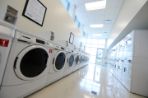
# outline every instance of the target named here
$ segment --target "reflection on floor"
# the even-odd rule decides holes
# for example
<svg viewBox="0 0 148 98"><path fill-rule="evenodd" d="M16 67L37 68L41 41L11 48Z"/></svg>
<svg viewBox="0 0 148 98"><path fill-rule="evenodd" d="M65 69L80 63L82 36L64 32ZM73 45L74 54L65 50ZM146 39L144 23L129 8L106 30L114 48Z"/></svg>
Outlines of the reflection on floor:
<svg viewBox="0 0 148 98"><path fill-rule="evenodd" d="M82 69L72 74L65 78L64 78L57 82L36 93L26 98L146 98L144 97L129 93L128 92L111 74L109 69L103 68L94 64L89 64L89 66Z"/></svg>

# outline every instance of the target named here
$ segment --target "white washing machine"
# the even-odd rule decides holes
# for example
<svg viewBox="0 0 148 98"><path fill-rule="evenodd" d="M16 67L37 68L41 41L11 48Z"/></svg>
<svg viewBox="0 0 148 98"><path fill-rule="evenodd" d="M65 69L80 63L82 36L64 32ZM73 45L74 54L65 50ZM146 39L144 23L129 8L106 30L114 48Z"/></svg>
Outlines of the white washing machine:
<svg viewBox="0 0 148 98"><path fill-rule="evenodd" d="M74 65L75 58L74 53L74 46L66 41L63 42L62 41L60 45L63 47L64 47L64 51L66 52L66 57L65 66L63 74L63 76L65 76L71 73L75 70L75 65L74 67L75 63Z"/></svg>
<svg viewBox="0 0 148 98"><path fill-rule="evenodd" d="M66 53L63 48L64 47L62 47L58 45L53 44L55 45L55 47L52 51L52 59L48 65L49 67L49 72L47 81L48 83L49 84L58 80L64 76L64 73L66 69L65 68L66 63L65 65L66 61Z"/></svg>
<svg viewBox="0 0 148 98"><path fill-rule="evenodd" d="M74 61L75 59L73 49L70 48L72 47L67 47L66 59L66 63L65 66L66 66L65 75L68 75L69 74L73 71L74 67Z"/></svg>
<svg viewBox="0 0 148 98"><path fill-rule="evenodd" d="M83 53L82 62L82 66L84 66L88 65L89 61L89 57L87 53Z"/></svg>
<svg viewBox="0 0 148 98"><path fill-rule="evenodd" d="M75 66L78 66L80 62L79 59L80 61L80 57L79 53L75 53Z"/></svg>
<svg viewBox="0 0 148 98"><path fill-rule="evenodd" d="M48 41L47 46L48 47L46 47L50 54L50 59L49 59L47 64L49 69L48 70L48 74L46 82L46 85L48 85L55 81L55 77L53 77L53 70L52 72L53 68L53 59L55 54L56 48L55 43L54 45L52 41ZM51 74L52 74L52 75L51 76Z"/></svg>
<svg viewBox="0 0 148 98"><path fill-rule="evenodd" d="M76 66L74 70L80 69L82 65L81 64L81 60L82 56L80 52L81 51L77 51L75 54L75 66Z"/></svg>
<svg viewBox="0 0 148 98"><path fill-rule="evenodd" d="M80 68L86 66L88 63L88 59L86 53L83 51L81 51L80 55L79 66Z"/></svg>
<svg viewBox="0 0 148 98"><path fill-rule="evenodd" d="M3 76L5 69L7 61L7 60L11 46L12 41L14 34L14 29L6 27L7 26L0 25L0 88L1 90L1 85L3 78Z"/></svg>
<svg viewBox="0 0 148 98"><path fill-rule="evenodd" d="M83 51L81 52L80 63L81 65L80 66L82 67L86 65L86 57L84 52Z"/></svg>
<svg viewBox="0 0 148 98"><path fill-rule="evenodd" d="M69 52L71 53L68 53L67 59L68 67L70 68L74 66L74 56L73 52Z"/></svg>
<svg viewBox="0 0 148 98"><path fill-rule="evenodd" d="M5 71L3 80L0 92L0 98L21 98L30 94L40 89L46 85L46 81L49 68L48 70L48 68L47 63L49 59L49 53L47 49L47 48L44 47L46 43L46 42L33 36L27 34L21 33L18 31L17 30L13 41L12 42L12 46L11 48L9 57L7 61L6 67L6 71Z"/></svg>

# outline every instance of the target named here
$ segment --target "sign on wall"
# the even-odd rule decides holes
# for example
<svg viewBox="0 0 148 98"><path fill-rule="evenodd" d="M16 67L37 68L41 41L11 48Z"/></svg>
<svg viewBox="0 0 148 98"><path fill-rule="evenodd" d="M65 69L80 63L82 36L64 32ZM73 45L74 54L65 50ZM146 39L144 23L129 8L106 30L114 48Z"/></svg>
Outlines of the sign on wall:
<svg viewBox="0 0 148 98"><path fill-rule="evenodd" d="M70 34L69 39L69 43L73 44L74 39L74 35L71 31Z"/></svg>
<svg viewBox="0 0 148 98"><path fill-rule="evenodd" d="M24 8L23 13L22 15L36 23L40 25L41 26L43 26L43 24L46 12L47 8L38 0L26 0L26 3Z"/></svg>
<svg viewBox="0 0 148 98"><path fill-rule="evenodd" d="M16 23L18 11L14 8L8 5L7 8L7 10L5 14L4 21L9 22L7 23L15 24Z"/></svg>

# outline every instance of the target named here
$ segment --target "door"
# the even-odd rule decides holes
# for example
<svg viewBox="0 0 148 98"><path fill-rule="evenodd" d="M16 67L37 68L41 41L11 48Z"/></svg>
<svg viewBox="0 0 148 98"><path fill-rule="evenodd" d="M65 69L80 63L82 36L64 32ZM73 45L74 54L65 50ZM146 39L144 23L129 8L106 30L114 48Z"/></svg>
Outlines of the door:
<svg viewBox="0 0 148 98"><path fill-rule="evenodd" d="M101 65L103 64L103 60L104 48L97 48L96 60L96 64Z"/></svg>
<svg viewBox="0 0 148 98"><path fill-rule="evenodd" d="M64 67L66 56L64 52L60 51L60 53L59 51L55 57L54 66L54 67L56 71L62 70Z"/></svg>
<svg viewBox="0 0 148 98"><path fill-rule="evenodd" d="M47 66L48 57L48 55L49 57L48 52L44 47L36 45L32 45L34 46L30 46L22 50L16 58L15 60L14 69L16 73L17 76L21 79L26 80L30 80L35 79L41 76L44 72Z"/></svg>
<svg viewBox="0 0 148 98"><path fill-rule="evenodd" d="M68 63L70 67L73 65L74 59L74 55L73 54L71 55L70 56L68 60Z"/></svg>

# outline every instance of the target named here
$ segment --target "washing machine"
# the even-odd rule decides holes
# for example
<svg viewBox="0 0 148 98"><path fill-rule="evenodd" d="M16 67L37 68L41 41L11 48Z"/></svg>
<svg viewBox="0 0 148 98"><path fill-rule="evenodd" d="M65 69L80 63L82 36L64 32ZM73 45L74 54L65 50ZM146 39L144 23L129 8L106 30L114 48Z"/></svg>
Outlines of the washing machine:
<svg viewBox="0 0 148 98"><path fill-rule="evenodd" d="M80 63L79 64L80 67L84 67L84 66L88 65L88 59L87 54L83 51L81 51L80 61L79 59Z"/></svg>
<svg viewBox="0 0 148 98"><path fill-rule="evenodd" d="M65 68L66 62L66 53L63 47L61 47L61 46L54 43L54 48L52 50L52 59L48 65L49 67L49 72L47 81L48 83L49 84L58 80L62 78L63 76L64 78L66 67Z"/></svg>
<svg viewBox="0 0 148 98"><path fill-rule="evenodd" d="M80 62L80 54L79 53L75 53L75 66L78 66Z"/></svg>
<svg viewBox="0 0 148 98"><path fill-rule="evenodd" d="M0 90L1 88L3 77L3 76L5 69L7 61L8 55L9 57L9 52L11 47L12 39L13 41L14 33L15 33L13 28L9 28L5 26L1 25L0 26Z"/></svg>
<svg viewBox="0 0 148 98"><path fill-rule="evenodd" d="M12 42L12 46L10 50L9 56L7 60L6 69L4 73L4 75L0 92L0 98L22 98L44 87L46 82L49 68L48 69L47 63L49 59L49 52L45 46L46 42L43 40L36 37L32 36L28 34L23 33L17 30L16 31L15 36Z"/></svg>
<svg viewBox="0 0 148 98"><path fill-rule="evenodd" d="M66 69L67 73L65 74L69 74L76 70L78 66L77 66L79 63L79 50L77 49L76 48L73 44L68 43L67 47L66 48L67 54L66 63L66 67L67 71Z"/></svg>
<svg viewBox="0 0 148 98"><path fill-rule="evenodd" d="M85 53L84 52L79 50L79 52L78 50L75 58L75 62L77 66L76 70L81 68L82 67L86 65L85 62L84 58L85 60Z"/></svg>
<svg viewBox="0 0 148 98"><path fill-rule="evenodd" d="M67 63L69 68L73 67L74 65L74 56L73 52L69 52L67 58Z"/></svg>
<svg viewBox="0 0 148 98"><path fill-rule="evenodd" d="M89 55L86 53L85 53L83 61L84 61L84 66L89 64Z"/></svg>
<svg viewBox="0 0 148 98"><path fill-rule="evenodd" d="M65 73L64 71L65 76L69 74L73 71L74 67L74 58L75 60L73 50L69 49L67 49L66 54L66 60L65 69Z"/></svg>
<svg viewBox="0 0 148 98"><path fill-rule="evenodd" d="M85 55L82 51L80 59L80 67L83 67L85 64Z"/></svg>

